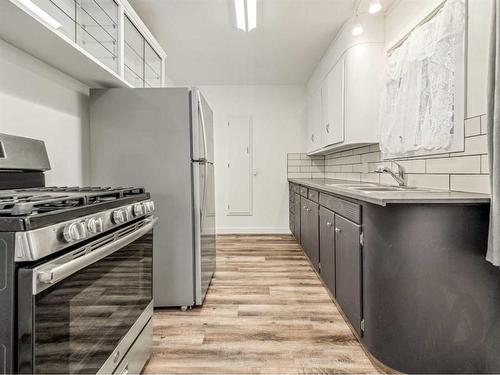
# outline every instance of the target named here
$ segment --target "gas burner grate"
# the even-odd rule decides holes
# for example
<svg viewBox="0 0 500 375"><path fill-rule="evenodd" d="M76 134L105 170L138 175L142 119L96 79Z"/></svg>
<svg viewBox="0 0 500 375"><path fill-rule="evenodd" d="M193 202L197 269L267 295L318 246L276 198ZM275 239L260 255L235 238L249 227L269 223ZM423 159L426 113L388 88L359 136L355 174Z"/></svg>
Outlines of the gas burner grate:
<svg viewBox="0 0 500 375"><path fill-rule="evenodd" d="M0 198L0 216L20 216L54 211L76 207L85 205L85 197L73 197L65 195L61 196L43 195L13 195L11 196L4 196Z"/></svg>

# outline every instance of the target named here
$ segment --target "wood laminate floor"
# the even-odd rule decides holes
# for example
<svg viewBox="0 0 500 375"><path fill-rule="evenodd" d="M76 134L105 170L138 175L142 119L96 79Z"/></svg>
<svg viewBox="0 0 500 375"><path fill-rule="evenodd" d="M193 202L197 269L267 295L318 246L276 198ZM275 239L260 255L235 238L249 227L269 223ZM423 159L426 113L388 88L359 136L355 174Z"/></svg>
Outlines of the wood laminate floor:
<svg viewBox="0 0 500 375"><path fill-rule="evenodd" d="M234 236L218 236L217 269L203 307L184 312L179 309L160 309L155 311L153 355L143 371L148 374L158 373L199 374L244 374L249 373L272 374L299 373L303 374L358 373L377 373L310 265L296 241L290 236Z"/></svg>

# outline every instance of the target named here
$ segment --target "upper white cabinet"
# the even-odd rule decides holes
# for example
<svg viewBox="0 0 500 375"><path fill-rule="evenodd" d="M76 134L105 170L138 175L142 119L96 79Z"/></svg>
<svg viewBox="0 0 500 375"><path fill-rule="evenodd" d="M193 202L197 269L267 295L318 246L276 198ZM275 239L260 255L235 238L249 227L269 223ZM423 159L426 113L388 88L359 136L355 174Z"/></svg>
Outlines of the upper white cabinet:
<svg viewBox="0 0 500 375"><path fill-rule="evenodd" d="M9 0L1 0L0 5L0 38L49 64L91 87L161 87L164 83L164 67L166 55L153 36L126 0L33 0L29 1Z"/></svg>
<svg viewBox="0 0 500 375"><path fill-rule="evenodd" d="M323 142L322 121L322 89L320 88L311 95L308 99L308 126L307 137L308 135L307 144L307 151L312 152L320 147Z"/></svg>
<svg viewBox="0 0 500 375"><path fill-rule="evenodd" d="M335 150L344 149L378 142L378 118L384 71L384 51L383 18L375 17L363 22L367 33L373 32L371 36L353 37L350 32L349 24L336 38L315 71L308 85L308 110L310 114L308 118L308 126L309 136L314 135L316 142L308 141L309 146L307 150L309 154L326 154ZM321 97L318 104L318 91Z"/></svg>
<svg viewBox="0 0 500 375"><path fill-rule="evenodd" d="M324 99L325 103L323 105L326 110L325 132L326 134L325 145L333 145L344 141L344 93L345 89L344 80L344 59L342 58L334 67L328 75L326 80L328 89L327 95Z"/></svg>

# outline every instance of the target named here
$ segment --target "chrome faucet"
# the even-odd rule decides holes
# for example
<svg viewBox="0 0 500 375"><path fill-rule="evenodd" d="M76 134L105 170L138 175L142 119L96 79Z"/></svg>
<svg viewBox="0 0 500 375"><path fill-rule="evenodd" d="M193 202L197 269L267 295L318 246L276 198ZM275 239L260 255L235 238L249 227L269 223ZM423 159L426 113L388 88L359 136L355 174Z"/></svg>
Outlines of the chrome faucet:
<svg viewBox="0 0 500 375"><path fill-rule="evenodd" d="M403 167L399 164L395 162L391 162L394 164L398 167L398 171L397 174L387 167L382 165L378 166L375 170L376 173L387 173L390 175L398 182L399 186L406 186L406 183L404 179L404 171Z"/></svg>

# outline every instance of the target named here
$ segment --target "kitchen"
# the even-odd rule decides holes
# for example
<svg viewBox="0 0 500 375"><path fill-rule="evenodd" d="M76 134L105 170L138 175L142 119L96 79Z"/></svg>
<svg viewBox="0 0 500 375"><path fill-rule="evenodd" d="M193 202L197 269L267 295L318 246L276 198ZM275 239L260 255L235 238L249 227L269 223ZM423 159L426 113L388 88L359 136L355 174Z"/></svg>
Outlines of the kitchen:
<svg viewBox="0 0 500 375"><path fill-rule="evenodd" d="M0 160L2 263L0 346L0 373L394 373L499 373L499 315L500 247L494 234L498 232L497 124L494 78L496 71L493 0L0 0Z"/></svg>

